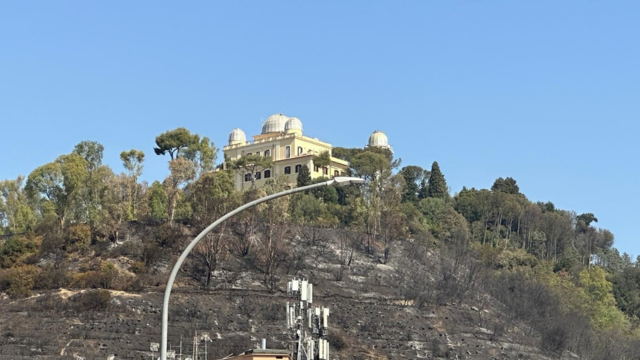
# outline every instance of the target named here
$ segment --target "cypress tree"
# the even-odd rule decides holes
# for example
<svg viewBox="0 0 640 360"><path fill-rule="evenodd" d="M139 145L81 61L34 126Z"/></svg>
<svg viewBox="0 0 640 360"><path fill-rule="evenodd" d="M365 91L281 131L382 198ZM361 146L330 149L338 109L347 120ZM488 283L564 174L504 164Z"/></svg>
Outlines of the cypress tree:
<svg viewBox="0 0 640 360"><path fill-rule="evenodd" d="M435 160L432 165L427 192L428 197L438 198L442 198L444 199L448 198L448 190L447 186L446 181L443 174L441 172L438 164Z"/></svg>
<svg viewBox="0 0 640 360"><path fill-rule="evenodd" d="M300 170L297 176L297 187L301 187L303 186L310 185L311 183L311 177L309 169L306 165L302 165Z"/></svg>

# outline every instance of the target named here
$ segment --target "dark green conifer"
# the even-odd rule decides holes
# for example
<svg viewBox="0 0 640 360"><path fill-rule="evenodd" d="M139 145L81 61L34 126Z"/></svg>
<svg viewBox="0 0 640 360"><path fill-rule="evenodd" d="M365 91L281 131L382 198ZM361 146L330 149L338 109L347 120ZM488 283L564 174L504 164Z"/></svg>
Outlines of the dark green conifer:
<svg viewBox="0 0 640 360"><path fill-rule="evenodd" d="M448 191L446 181L443 174L441 172L438 163L434 161L432 165L427 192L427 197L437 198L441 198L446 199L448 196Z"/></svg>
<svg viewBox="0 0 640 360"><path fill-rule="evenodd" d="M309 169L306 165L302 165L299 172L297 176L297 187L301 187L303 186L310 185L312 180L311 177Z"/></svg>

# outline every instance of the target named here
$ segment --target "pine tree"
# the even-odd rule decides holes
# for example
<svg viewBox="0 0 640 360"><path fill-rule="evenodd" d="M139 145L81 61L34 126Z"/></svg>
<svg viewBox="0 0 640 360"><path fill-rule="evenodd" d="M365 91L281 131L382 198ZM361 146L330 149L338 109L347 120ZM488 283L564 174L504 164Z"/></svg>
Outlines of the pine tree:
<svg viewBox="0 0 640 360"><path fill-rule="evenodd" d="M432 165L427 192L428 197L438 198L442 198L444 199L448 197L448 190L447 186L446 181L443 174L441 172L438 163L434 161Z"/></svg>
<svg viewBox="0 0 640 360"><path fill-rule="evenodd" d="M302 165L299 172L297 176L297 187L300 187L305 186L311 184L311 175L309 169L306 165Z"/></svg>

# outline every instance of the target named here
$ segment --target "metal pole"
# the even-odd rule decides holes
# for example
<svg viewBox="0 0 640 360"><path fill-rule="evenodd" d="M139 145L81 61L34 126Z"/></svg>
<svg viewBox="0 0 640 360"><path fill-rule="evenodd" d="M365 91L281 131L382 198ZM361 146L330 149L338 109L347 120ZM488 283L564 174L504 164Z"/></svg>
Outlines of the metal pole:
<svg viewBox="0 0 640 360"><path fill-rule="evenodd" d="M163 304L162 323L161 354L161 360L166 360L167 350L168 326L168 315L169 301L173 284L181 266L189 254L197 244L201 240L211 231L217 226L226 220L239 213L245 210L264 202L284 196L299 192L321 187L335 184L341 186L352 184L359 184L364 182L362 178L346 177L337 177L328 181L287 190L260 198L243 205L221 217L202 231L185 249L176 262L169 277L165 291Z"/></svg>

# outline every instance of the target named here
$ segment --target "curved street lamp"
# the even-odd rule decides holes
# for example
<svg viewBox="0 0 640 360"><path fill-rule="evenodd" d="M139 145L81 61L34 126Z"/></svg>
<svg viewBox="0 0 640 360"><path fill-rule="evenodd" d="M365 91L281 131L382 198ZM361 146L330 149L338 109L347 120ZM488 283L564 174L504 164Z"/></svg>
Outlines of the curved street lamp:
<svg viewBox="0 0 640 360"><path fill-rule="evenodd" d="M161 358L161 360L166 360L167 352L168 324L168 313L169 301L173 284L180 268L187 257L200 240L217 226L231 217L245 210L264 202L280 197L303 191L330 185L343 186L353 184L359 184L364 183L363 179L355 177L336 177L328 181L301 187L294 188L260 198L245 204L226 214L214 222L202 231L185 249L176 262L169 277L165 291L163 304L162 321Z"/></svg>

